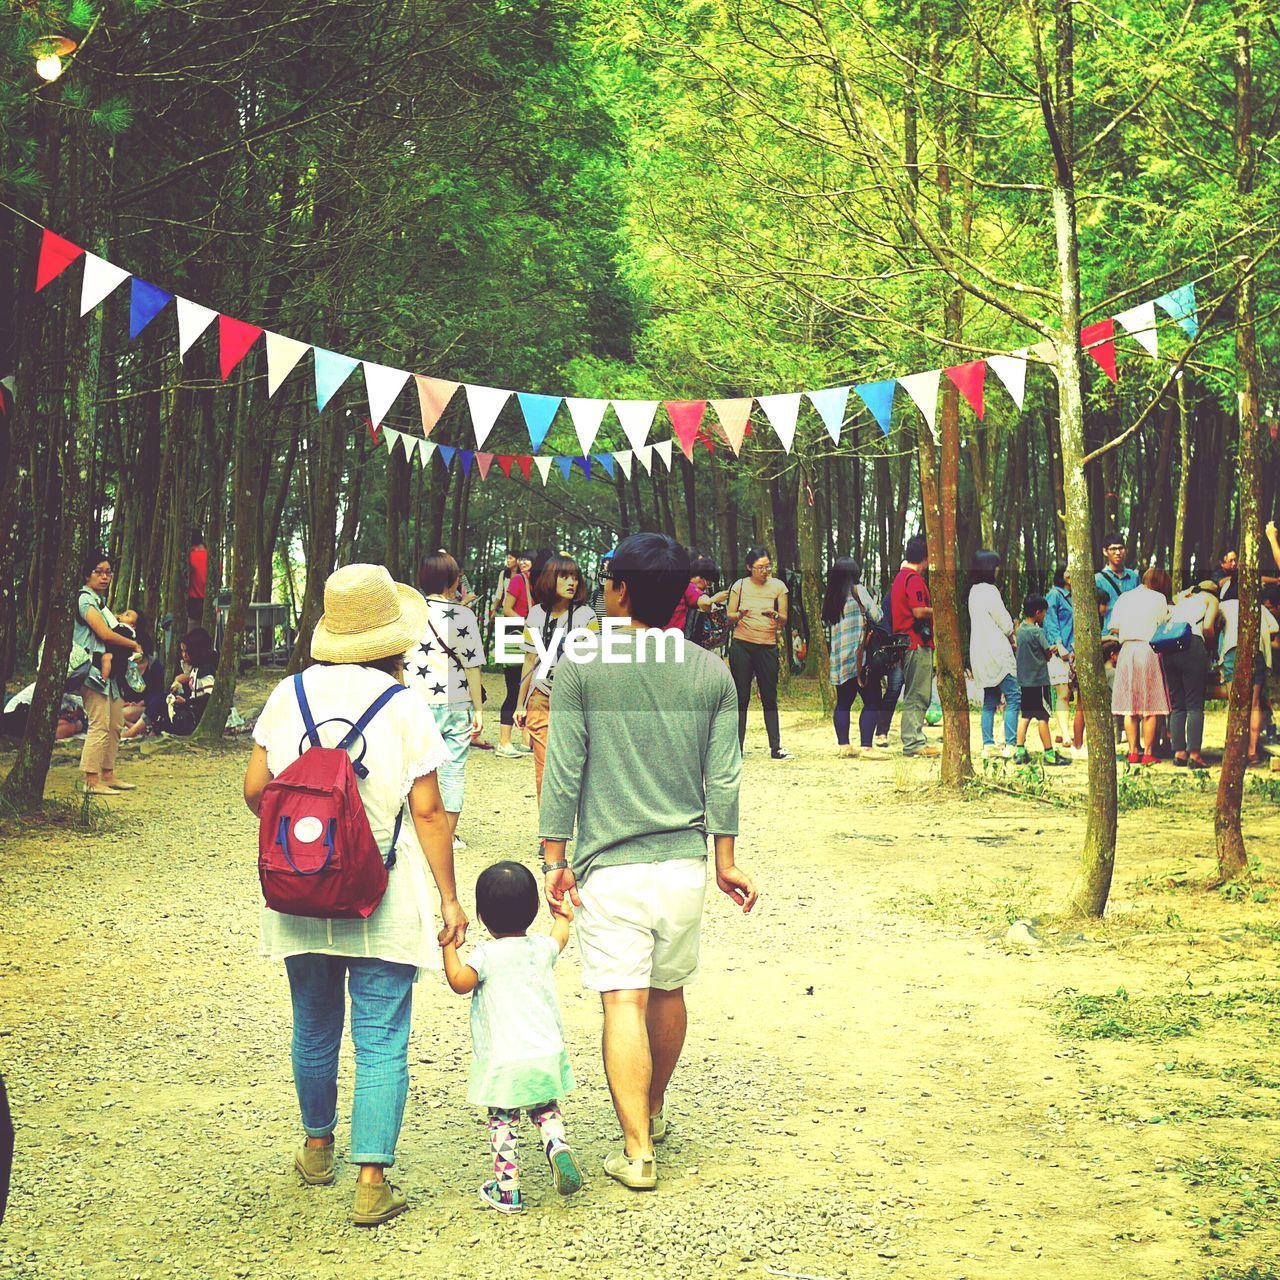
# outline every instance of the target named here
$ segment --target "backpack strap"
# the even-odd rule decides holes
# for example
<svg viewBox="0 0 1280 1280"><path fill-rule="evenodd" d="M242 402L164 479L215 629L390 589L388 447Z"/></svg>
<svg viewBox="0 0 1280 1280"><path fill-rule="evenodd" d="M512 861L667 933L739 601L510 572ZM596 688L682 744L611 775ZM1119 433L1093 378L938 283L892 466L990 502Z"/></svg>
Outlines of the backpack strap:
<svg viewBox="0 0 1280 1280"><path fill-rule="evenodd" d="M307 738L312 747L320 747L321 743L318 736L317 727L306 696L302 674L298 673L293 678L294 690L302 717Z"/></svg>
<svg viewBox="0 0 1280 1280"><path fill-rule="evenodd" d="M366 711L354 724L338 745L340 749L349 750L353 746L357 737L361 740L360 755L352 763L353 769L360 778L367 778L368 770L362 763L365 750L364 732L378 713L397 694L406 692L406 687L398 683L394 683L386 689L382 691Z"/></svg>

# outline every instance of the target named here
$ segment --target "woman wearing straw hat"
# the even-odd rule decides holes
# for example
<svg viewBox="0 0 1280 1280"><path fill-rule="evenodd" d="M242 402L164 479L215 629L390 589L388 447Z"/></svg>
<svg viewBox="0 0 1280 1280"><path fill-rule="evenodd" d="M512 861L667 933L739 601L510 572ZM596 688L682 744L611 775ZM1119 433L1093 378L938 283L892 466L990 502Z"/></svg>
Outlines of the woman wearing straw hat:
<svg viewBox="0 0 1280 1280"><path fill-rule="evenodd" d="M345 1011L344 982L349 986L356 1071L348 1160L359 1165L353 1222L372 1227L404 1211L407 1199L383 1174L393 1163L408 1087L407 1057L412 989L422 968L439 965L438 943L462 944L469 923L457 899L451 839L435 771L450 758L437 727L414 696L391 697L364 729L366 777L358 779L359 794L379 849L397 849L384 896L367 919L319 919L262 910L260 953L285 963L293 1002L293 1070L306 1138L295 1154L295 1167L308 1186L334 1182L338 1058ZM393 683L403 683L403 654L426 632L426 603L414 588L393 582L383 566L348 565L332 574L325 585L325 610L311 638L312 665L302 678L305 695L322 745L332 746ZM299 756L308 736L293 679L275 688L254 728L255 745L243 785L246 803L256 815L265 787ZM427 867L438 891L444 927L436 938ZM411 823L399 823L407 797Z"/></svg>

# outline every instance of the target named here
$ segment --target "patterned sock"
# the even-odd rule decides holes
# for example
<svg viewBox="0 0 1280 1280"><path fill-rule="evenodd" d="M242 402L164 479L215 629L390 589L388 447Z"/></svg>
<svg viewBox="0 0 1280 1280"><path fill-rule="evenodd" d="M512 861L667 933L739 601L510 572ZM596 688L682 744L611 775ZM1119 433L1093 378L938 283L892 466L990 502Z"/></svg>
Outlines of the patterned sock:
<svg viewBox="0 0 1280 1280"><path fill-rule="evenodd" d="M494 1163L494 1177L500 1197L508 1204L519 1189L518 1139L516 1127L520 1114L519 1109L489 1108L488 1125Z"/></svg>
<svg viewBox="0 0 1280 1280"><path fill-rule="evenodd" d="M549 1156L554 1148L568 1145L561 1111L556 1100L553 1100L530 1109L529 1114L538 1126L545 1153Z"/></svg>

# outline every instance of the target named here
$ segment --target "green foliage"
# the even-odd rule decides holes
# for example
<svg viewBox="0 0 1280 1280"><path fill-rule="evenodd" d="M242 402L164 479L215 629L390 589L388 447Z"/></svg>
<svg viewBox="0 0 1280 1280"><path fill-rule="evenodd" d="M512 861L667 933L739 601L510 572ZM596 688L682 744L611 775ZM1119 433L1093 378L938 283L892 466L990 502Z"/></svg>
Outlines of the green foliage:
<svg viewBox="0 0 1280 1280"><path fill-rule="evenodd" d="M1169 776L1158 774L1152 767L1138 765L1126 767L1117 777L1117 810L1122 813L1148 807L1165 805L1181 795L1207 795L1214 787L1206 771L1194 770Z"/></svg>
<svg viewBox="0 0 1280 1280"><path fill-rule="evenodd" d="M1190 1034L1200 1026L1200 1020L1192 1006L1192 999L1186 991L1164 996L1131 997L1125 988L1120 987L1111 995L1083 995L1071 988L1058 992L1049 1006L1059 1034L1070 1039L1135 1039L1147 1041L1160 1041Z"/></svg>
<svg viewBox="0 0 1280 1280"><path fill-rule="evenodd" d="M1248 796L1275 803L1280 803L1280 776L1264 776L1256 774L1250 777L1247 792Z"/></svg>

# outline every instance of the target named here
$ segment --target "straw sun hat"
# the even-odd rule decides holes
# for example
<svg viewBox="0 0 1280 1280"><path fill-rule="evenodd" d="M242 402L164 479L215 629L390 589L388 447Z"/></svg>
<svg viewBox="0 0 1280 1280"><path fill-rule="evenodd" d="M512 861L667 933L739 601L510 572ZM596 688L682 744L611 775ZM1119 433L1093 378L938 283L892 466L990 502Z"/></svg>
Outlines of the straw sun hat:
<svg viewBox="0 0 1280 1280"><path fill-rule="evenodd" d="M353 564L338 569L325 581L325 610L314 629L310 650L314 660L338 663L361 663L401 654L420 641L427 628L428 611L424 598L412 587L394 582L384 566Z"/></svg>

